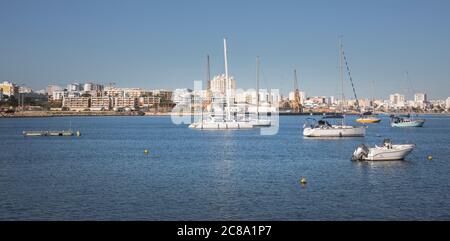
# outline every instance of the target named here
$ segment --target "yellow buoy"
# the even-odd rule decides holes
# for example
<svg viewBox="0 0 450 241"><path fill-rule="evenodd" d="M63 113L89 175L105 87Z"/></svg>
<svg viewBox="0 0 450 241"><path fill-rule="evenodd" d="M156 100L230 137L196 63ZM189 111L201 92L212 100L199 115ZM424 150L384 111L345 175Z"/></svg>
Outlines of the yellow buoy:
<svg viewBox="0 0 450 241"><path fill-rule="evenodd" d="M144 151L144 154L149 154L149 152L146 148Z"/></svg>
<svg viewBox="0 0 450 241"><path fill-rule="evenodd" d="M306 178L302 177L300 180L301 185L302 184L306 184L307 183Z"/></svg>
<svg viewBox="0 0 450 241"><path fill-rule="evenodd" d="M428 155L427 159L430 160L434 159L433 158L432 155Z"/></svg>

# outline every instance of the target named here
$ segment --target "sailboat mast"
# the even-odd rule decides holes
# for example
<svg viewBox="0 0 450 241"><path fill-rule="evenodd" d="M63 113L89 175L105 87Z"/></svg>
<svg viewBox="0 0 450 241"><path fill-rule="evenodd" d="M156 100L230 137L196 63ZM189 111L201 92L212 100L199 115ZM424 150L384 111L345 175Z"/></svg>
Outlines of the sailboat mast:
<svg viewBox="0 0 450 241"><path fill-rule="evenodd" d="M256 97L257 105L256 107L257 119L259 119L259 104L260 100L259 91L259 75L260 61L259 56L257 56L256 61Z"/></svg>
<svg viewBox="0 0 450 241"><path fill-rule="evenodd" d="M226 38L223 39L224 45L224 58L225 74L226 96L226 104L227 108L226 110L227 120L229 121L231 120L230 111L230 83L228 73L228 69L227 50L227 43Z"/></svg>
<svg viewBox="0 0 450 241"><path fill-rule="evenodd" d="M210 91L211 85L210 87L211 83L210 70L210 57L208 53L207 58L207 70L206 74L207 82L207 91Z"/></svg>
<svg viewBox="0 0 450 241"><path fill-rule="evenodd" d="M210 65L209 54L207 54L206 59L207 59L206 68L206 84L207 86L206 91L205 95L206 93L207 102L205 102L209 104L210 92L209 94L210 88ZM203 123L203 107L204 109L203 103L204 105L203 96L201 99L201 120Z"/></svg>
<svg viewBox="0 0 450 241"><path fill-rule="evenodd" d="M343 113L344 105L344 89L343 72L343 68L342 51L342 46L341 39L339 39L339 74L341 85L341 110Z"/></svg>
<svg viewBox="0 0 450 241"><path fill-rule="evenodd" d="M374 98L375 93L374 80L372 80L372 103L373 111L375 111L375 102L374 104L375 96Z"/></svg>
<svg viewBox="0 0 450 241"><path fill-rule="evenodd" d="M341 113L344 114L344 105L345 101L344 92L344 87L343 68L343 63L342 44L342 40L340 37L338 42L339 52L339 74L341 85ZM344 123L344 118L342 118L342 126Z"/></svg>

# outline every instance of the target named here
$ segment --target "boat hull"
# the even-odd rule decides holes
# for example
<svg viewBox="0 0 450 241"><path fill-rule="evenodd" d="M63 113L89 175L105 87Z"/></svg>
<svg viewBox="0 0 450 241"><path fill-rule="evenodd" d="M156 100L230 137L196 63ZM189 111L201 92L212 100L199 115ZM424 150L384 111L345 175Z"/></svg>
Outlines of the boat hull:
<svg viewBox="0 0 450 241"><path fill-rule="evenodd" d="M415 120L408 121L395 123L396 122L392 122L391 125L393 127L423 127L425 120L419 119Z"/></svg>
<svg viewBox="0 0 450 241"><path fill-rule="evenodd" d="M333 127L325 128L312 128L308 127L304 128L303 133L304 136L309 137L365 137L366 127L362 126L331 126Z"/></svg>
<svg viewBox="0 0 450 241"><path fill-rule="evenodd" d="M255 127L267 127L271 126L271 121L269 120L253 120L249 122Z"/></svg>
<svg viewBox="0 0 450 241"><path fill-rule="evenodd" d="M200 122L198 123L193 123L189 125L189 128L193 129L202 130L235 130L248 129L252 129L253 125L249 122Z"/></svg>
<svg viewBox="0 0 450 241"><path fill-rule="evenodd" d="M410 153L411 153L415 146L414 144L405 144L401 145L393 145L396 147L391 149L383 148L370 148L369 150L369 154L364 159L364 160L371 161L385 161L402 160Z"/></svg>
<svg viewBox="0 0 450 241"><path fill-rule="evenodd" d="M367 119L363 118L360 118L356 119L356 122L366 124L377 123L381 122L381 119L379 118Z"/></svg>

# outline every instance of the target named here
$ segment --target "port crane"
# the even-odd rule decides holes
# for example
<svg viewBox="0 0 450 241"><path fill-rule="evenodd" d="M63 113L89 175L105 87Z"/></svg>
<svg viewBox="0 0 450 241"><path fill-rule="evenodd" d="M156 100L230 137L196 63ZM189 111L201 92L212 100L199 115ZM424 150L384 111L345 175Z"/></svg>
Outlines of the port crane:
<svg viewBox="0 0 450 241"><path fill-rule="evenodd" d="M300 113L302 112L302 108L300 98L300 94L299 90L297 76L297 72L295 68L294 70L294 98L291 102L291 108L294 113Z"/></svg>

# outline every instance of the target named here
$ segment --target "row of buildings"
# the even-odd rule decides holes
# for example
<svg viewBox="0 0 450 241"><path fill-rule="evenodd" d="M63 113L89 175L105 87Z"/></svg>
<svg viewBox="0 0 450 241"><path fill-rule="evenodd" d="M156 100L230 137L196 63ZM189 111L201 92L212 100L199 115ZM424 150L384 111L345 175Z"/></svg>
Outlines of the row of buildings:
<svg viewBox="0 0 450 241"><path fill-rule="evenodd" d="M160 97L128 97L111 97L107 96L99 97L84 97L64 97L62 101L62 107L64 110L77 111L85 111L87 110L94 111L113 110L118 111L122 109L125 110L136 110L136 108L145 109L156 108L160 105L161 101Z"/></svg>
<svg viewBox="0 0 450 241"><path fill-rule="evenodd" d="M111 85L106 87L96 84L91 83L83 85L73 84L68 85L66 89L53 92L51 99L54 101L62 101L62 108L68 110L73 110L77 111L82 110L118 110L125 109L134 110L138 108L141 109L146 109L162 107L169 107L172 97L172 91L168 90L148 90L140 88L118 88Z"/></svg>
<svg viewBox="0 0 450 241"><path fill-rule="evenodd" d="M125 108L134 109L141 108L164 107L169 108L174 105L192 107L193 99L224 98L226 87L225 75L217 75L208 83L209 91L203 90L198 91L189 89L161 90L150 90L139 88L118 88L111 84L107 86L90 82L86 83L71 83L64 88L57 85L48 85L44 90L34 93L31 88L17 85L10 81L0 82L0 100L4 100L6 97L22 95L29 96L38 95L46 97L51 102L61 103L62 108L68 110L117 110ZM450 109L450 97L445 100L429 100L426 93L416 93L413 100L409 100L402 94L396 93L390 95L388 100L376 99L359 99L358 104L361 109L375 110L388 112L414 108L419 111L436 111ZM343 107L350 110L356 108L356 100L352 99L343 101L331 96L312 96L308 97L304 91L299 91L300 103L304 111L333 111ZM259 89L259 96L260 105L278 106L282 108L290 108L288 103L295 98L294 92L290 92L288 96L282 96L277 90ZM257 91L252 89L245 91L236 89L236 80L231 76L232 97L236 103L257 105Z"/></svg>

